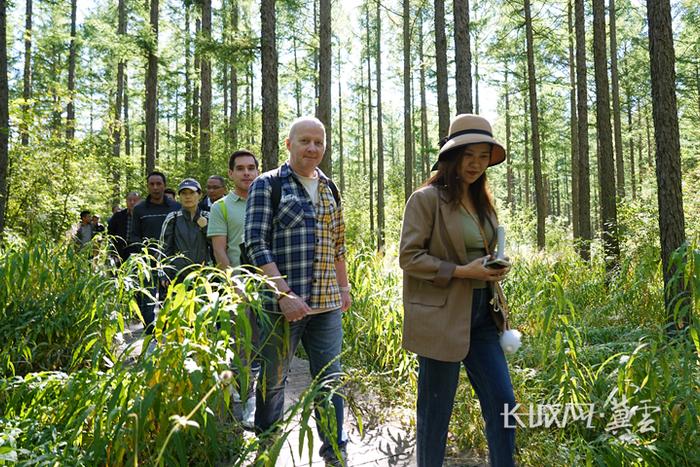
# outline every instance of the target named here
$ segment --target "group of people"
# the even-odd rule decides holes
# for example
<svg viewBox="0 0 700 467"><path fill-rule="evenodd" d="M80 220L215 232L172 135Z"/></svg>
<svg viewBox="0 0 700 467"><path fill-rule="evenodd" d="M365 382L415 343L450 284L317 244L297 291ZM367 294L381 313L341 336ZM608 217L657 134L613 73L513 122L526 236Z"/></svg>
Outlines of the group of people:
<svg viewBox="0 0 700 467"><path fill-rule="evenodd" d="M318 167L325 153L326 130L317 118L303 117L292 122L285 143L290 158L279 167L259 175L258 159L250 150L238 150L230 156L227 174L234 187L226 195L226 180L216 175L207 179L207 197L200 201L202 190L196 179L181 180L177 190L179 202L165 197L166 177L162 172L152 172L147 177L148 196L142 202L136 193L127 194L127 208L113 215L107 231L117 239L115 247L122 260L150 239L157 239L166 255L182 254L160 285L179 280L179 273L191 264L208 263L211 253L218 268L239 267L242 244L249 263L258 268L275 284L262 295L264 312L270 317L261 325L258 353L261 366L257 388L254 427L258 434L273 429L283 416L285 385L290 364L300 341L307 353L311 375L322 382L337 381L341 372L340 355L343 338L342 315L352 304L346 265L345 227L339 189ZM401 236L399 261L404 273L404 347L418 355L417 458L419 467L442 466L460 365L464 366L482 407L492 466L514 466L515 433L505 416L515 405L514 395L505 357L498 340L506 319L492 307L493 284L505 278L511 268L491 269L485 265L498 225L495 208L486 183L486 169L505 160L505 148L493 138L490 123L478 115L464 114L454 117L433 169L437 173L412 194L406 205ZM343 398L334 393L329 408L335 420L317 416L321 441L320 454L328 465L347 465ZM142 313L148 330L155 317L152 304L143 303Z"/></svg>

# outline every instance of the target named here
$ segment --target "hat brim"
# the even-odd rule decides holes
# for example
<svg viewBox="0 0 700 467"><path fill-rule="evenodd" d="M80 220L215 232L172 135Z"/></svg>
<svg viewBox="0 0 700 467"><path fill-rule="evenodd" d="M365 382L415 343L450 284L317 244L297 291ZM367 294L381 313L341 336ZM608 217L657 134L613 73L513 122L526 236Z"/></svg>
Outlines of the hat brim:
<svg viewBox="0 0 700 467"><path fill-rule="evenodd" d="M456 149L472 144L485 143L492 144L491 159L488 166L494 166L503 162L506 158L506 154L504 146L493 138L485 135L473 134L465 134L450 140L440 149L438 159L433 166L431 171L437 171L439 164L439 162L443 160Z"/></svg>

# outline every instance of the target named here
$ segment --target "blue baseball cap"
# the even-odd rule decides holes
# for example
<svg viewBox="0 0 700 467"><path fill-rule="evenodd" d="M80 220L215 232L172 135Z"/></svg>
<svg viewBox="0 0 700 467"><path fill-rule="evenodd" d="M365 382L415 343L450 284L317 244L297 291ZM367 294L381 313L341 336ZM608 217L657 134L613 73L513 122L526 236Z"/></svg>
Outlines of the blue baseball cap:
<svg viewBox="0 0 700 467"><path fill-rule="evenodd" d="M186 178L180 182L178 189L178 194L185 189L189 189L196 192L201 193L201 187L198 181L192 178Z"/></svg>

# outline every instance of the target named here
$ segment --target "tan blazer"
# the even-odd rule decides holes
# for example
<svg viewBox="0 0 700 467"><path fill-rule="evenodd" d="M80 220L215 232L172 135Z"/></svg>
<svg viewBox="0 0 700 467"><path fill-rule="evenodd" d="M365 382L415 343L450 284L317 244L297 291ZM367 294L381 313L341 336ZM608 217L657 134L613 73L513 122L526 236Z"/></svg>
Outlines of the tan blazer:
<svg viewBox="0 0 700 467"><path fill-rule="evenodd" d="M404 272L403 291L404 312L403 347L419 355L442 361L455 362L463 360L469 352L472 297L472 280L452 277L456 266L466 264L467 256L460 215L457 209L447 203L443 192L433 185L416 190L407 201L404 214L400 245L399 263ZM493 313L497 326L503 330L503 316ZM496 220L492 218L493 225L498 225ZM490 247L493 252L493 237Z"/></svg>

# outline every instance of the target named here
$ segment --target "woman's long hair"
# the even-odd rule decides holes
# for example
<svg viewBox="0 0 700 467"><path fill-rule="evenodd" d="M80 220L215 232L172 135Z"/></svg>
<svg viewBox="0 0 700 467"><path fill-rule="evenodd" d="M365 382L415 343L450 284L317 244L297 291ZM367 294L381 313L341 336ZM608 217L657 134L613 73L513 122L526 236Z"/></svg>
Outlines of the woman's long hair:
<svg viewBox="0 0 700 467"><path fill-rule="evenodd" d="M423 186L427 186L434 185L445 193L449 204L453 205L455 208L459 208L463 196L464 186L459 174L459 170L465 146L461 146L452 150L445 154L439 163L437 172L426 181ZM490 215L496 215L495 207L493 201L487 182L485 171L475 182L469 185L469 193L472 201L477 211L477 214L482 225L487 221L491 223Z"/></svg>

